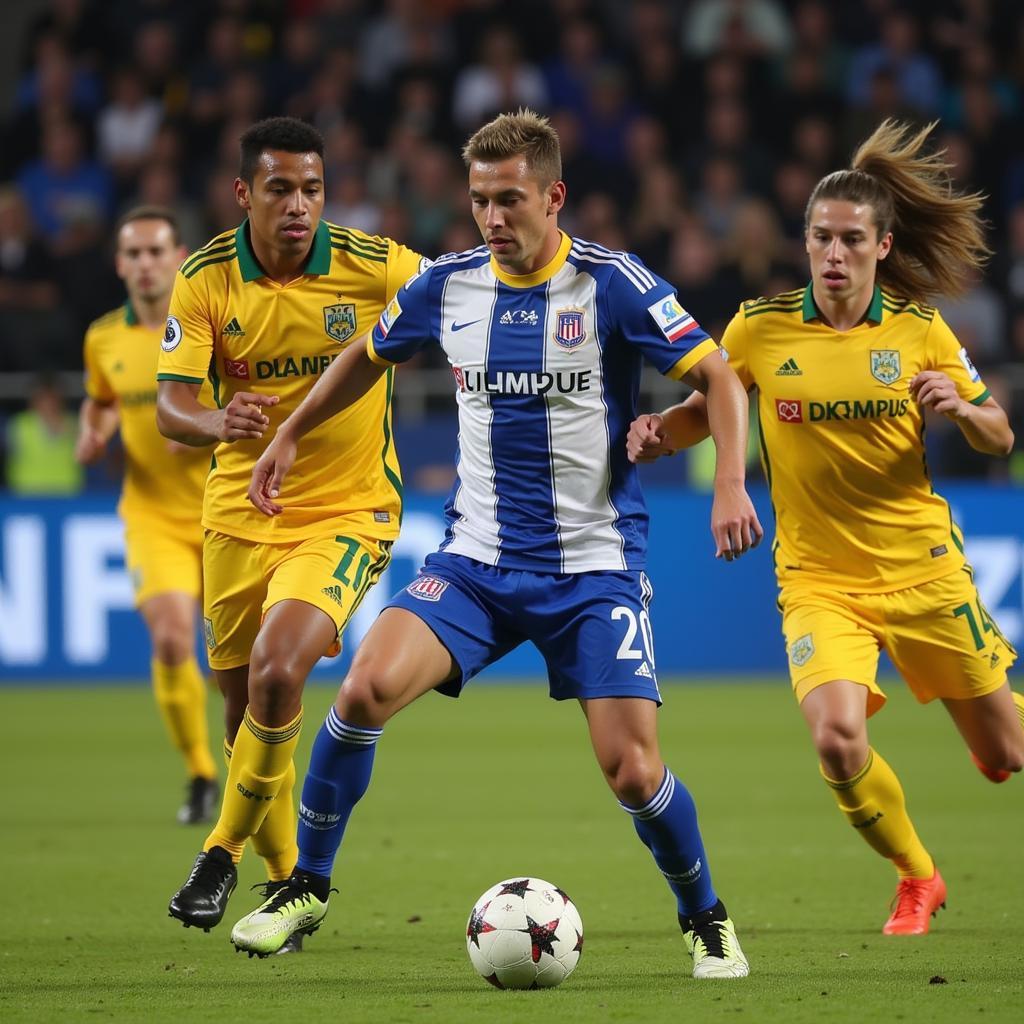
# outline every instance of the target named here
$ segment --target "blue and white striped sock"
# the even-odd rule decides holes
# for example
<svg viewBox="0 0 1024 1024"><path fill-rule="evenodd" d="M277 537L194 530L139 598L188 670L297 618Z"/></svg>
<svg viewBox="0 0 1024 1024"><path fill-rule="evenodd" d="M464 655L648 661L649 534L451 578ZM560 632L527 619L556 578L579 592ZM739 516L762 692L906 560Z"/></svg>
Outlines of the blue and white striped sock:
<svg viewBox="0 0 1024 1024"><path fill-rule="evenodd" d="M383 729L359 727L341 720L332 706L314 741L300 801L297 837L299 852L296 870L310 872L329 878L352 809L366 791L370 780L377 741Z"/></svg>
<svg viewBox="0 0 1024 1024"><path fill-rule="evenodd" d="M686 787L666 768L663 780L654 796L642 807L632 807L620 802L620 806L631 815L638 835L649 849L677 899L679 913L690 916L713 907L717 902L698 825L695 804Z"/></svg>

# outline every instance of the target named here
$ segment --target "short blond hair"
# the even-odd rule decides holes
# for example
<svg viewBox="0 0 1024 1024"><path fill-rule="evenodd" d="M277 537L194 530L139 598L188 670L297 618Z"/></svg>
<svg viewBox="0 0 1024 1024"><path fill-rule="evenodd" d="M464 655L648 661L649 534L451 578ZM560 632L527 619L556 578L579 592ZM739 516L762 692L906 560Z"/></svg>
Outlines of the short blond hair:
<svg viewBox="0 0 1024 1024"><path fill-rule="evenodd" d="M497 162L516 156L523 156L531 173L545 187L562 178L560 146L558 135L547 118L527 108L520 108L515 114L503 113L480 128L467 140L461 155L467 167L474 161Z"/></svg>

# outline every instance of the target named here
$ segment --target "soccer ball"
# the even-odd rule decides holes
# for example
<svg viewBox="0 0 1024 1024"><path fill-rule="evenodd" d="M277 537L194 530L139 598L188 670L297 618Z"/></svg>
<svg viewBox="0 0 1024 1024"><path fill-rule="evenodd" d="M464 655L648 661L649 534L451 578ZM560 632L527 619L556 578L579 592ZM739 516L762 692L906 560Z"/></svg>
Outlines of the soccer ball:
<svg viewBox="0 0 1024 1024"><path fill-rule="evenodd" d="M490 888L477 900L467 923L467 947L472 964L481 976L497 988L531 989L557 986L575 969L583 949L583 925L578 911L564 891L548 882L532 877L506 879Z"/></svg>

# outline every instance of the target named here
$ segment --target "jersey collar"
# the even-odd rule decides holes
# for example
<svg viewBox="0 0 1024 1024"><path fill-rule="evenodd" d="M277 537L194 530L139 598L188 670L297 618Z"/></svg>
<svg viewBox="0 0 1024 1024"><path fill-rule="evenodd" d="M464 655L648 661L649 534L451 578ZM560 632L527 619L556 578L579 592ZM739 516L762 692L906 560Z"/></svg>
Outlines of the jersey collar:
<svg viewBox="0 0 1024 1024"><path fill-rule="evenodd" d="M331 261L331 243L329 230L325 221L321 219L317 227L304 271L305 274L321 275L329 273ZM243 281L250 282L266 276L256 258L249 241L248 220L246 219L237 228L235 236L237 259Z"/></svg>
<svg viewBox="0 0 1024 1024"><path fill-rule="evenodd" d="M504 283L516 288L529 288L545 282L555 275L565 263L570 249L572 240L566 233L560 231L561 240L558 249L553 257L545 266L530 274L524 275L513 275L503 270L491 254L490 261L490 268L496 277Z"/></svg>
<svg viewBox="0 0 1024 1024"><path fill-rule="evenodd" d="M138 317L132 305L130 299L124 303L124 318L126 326L137 326L139 323Z"/></svg>
<svg viewBox="0 0 1024 1024"><path fill-rule="evenodd" d="M882 321L882 293L880 287L876 284L873 289L872 300L863 319L879 325ZM813 297L812 283L808 283L804 292L802 310L804 322L822 318Z"/></svg>

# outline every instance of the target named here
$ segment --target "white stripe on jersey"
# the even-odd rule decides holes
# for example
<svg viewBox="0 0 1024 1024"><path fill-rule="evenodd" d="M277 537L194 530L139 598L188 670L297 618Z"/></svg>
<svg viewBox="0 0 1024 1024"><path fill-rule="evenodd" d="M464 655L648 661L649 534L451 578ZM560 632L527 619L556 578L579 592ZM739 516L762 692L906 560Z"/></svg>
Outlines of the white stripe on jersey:
<svg viewBox="0 0 1024 1024"><path fill-rule="evenodd" d="M568 307L584 310L587 329L595 334L575 350L548 343L544 345L546 371L592 370L593 388L570 403L548 393L549 456L562 558L562 571L577 572L612 566L626 567L623 536L613 526L619 515L610 498L609 439L603 374L601 339L596 336L598 327L596 281L591 275L578 273L568 262L550 282L544 339L551 339L557 330L557 312Z"/></svg>
<svg viewBox="0 0 1024 1024"><path fill-rule="evenodd" d="M578 241L574 241L571 248L571 254L597 263L611 264L621 271L642 295L656 286L656 281L649 271L628 259L628 255L623 252L614 252L592 243L583 244Z"/></svg>
<svg viewBox="0 0 1024 1024"><path fill-rule="evenodd" d="M497 515L498 498L490 439L492 415L491 404L484 395L465 393L460 387L456 392L459 415L459 455L457 469L460 485L454 499L454 509L464 518L452 524L453 541L447 549L495 565L501 545ZM440 339L451 365L456 369L479 363L486 365L490 342L490 326L498 282L487 263L473 269L455 271L446 278L441 299Z"/></svg>

